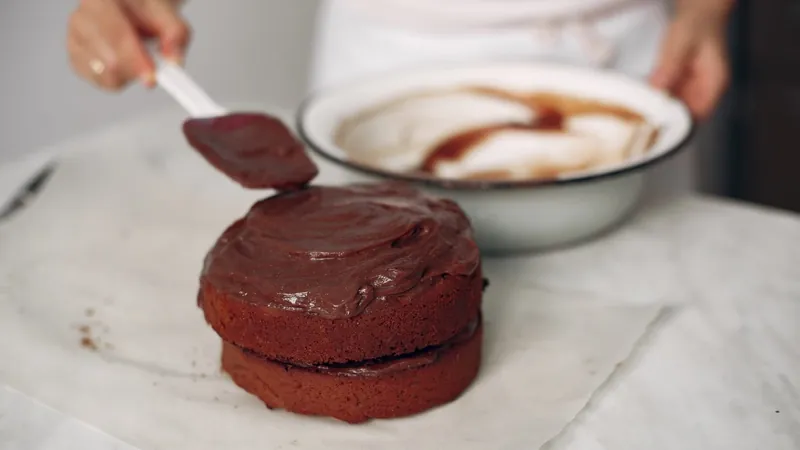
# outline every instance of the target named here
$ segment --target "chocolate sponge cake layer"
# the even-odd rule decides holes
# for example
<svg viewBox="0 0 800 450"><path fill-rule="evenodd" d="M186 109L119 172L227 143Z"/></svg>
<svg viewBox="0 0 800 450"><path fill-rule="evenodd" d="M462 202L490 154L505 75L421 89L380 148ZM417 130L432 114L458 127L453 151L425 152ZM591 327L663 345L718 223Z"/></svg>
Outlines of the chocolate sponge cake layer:
<svg viewBox="0 0 800 450"><path fill-rule="evenodd" d="M410 353L448 340L458 333L479 313L482 298L483 280L479 272L471 276L443 276L426 281L422 289L394 298L391 302L348 319L328 319L240 301L216 290L211 282L202 285L201 304L208 322L223 340L253 351L267 358L301 364L342 363Z"/></svg>
<svg viewBox="0 0 800 450"><path fill-rule="evenodd" d="M396 418L415 414L452 401L468 388L477 375L481 359L482 325L475 319L467 328L443 345L398 358L381 359L357 364L303 367L269 360L225 342L222 354L222 367L240 387L261 399L269 408L283 409L299 414L328 416L351 423L359 423L374 418Z"/></svg>
<svg viewBox="0 0 800 450"><path fill-rule="evenodd" d="M403 354L443 342L460 331L479 310L483 284L479 252L473 238L470 223L461 209L450 200L427 196L404 184L384 183L330 187L314 187L280 194L256 203L246 216L227 228L207 256L201 276L198 300L208 322L224 340L272 359L301 364L338 363Z"/></svg>

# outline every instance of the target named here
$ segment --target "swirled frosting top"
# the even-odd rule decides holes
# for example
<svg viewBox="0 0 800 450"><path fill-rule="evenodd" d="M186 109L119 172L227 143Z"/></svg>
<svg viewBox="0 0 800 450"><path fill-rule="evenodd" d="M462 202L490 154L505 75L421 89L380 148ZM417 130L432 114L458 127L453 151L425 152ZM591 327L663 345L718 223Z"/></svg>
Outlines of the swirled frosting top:
<svg viewBox="0 0 800 450"><path fill-rule="evenodd" d="M335 319L356 316L400 294L408 293L434 278L449 275L472 275L479 266L479 251L473 239L470 223L461 209L453 201L427 196L406 185L394 183L328 187L315 186L300 190L282 193L256 203L245 216L226 229L206 258L201 278L222 292L243 301Z"/></svg>

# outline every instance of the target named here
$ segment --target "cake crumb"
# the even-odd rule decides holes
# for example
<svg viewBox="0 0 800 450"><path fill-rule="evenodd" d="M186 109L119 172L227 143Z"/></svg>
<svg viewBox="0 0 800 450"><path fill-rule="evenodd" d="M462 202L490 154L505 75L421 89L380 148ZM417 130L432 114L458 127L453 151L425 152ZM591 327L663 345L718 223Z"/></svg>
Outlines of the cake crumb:
<svg viewBox="0 0 800 450"><path fill-rule="evenodd" d="M82 347L86 348L92 351L97 351L98 347L96 343L88 336L83 336L80 342Z"/></svg>
<svg viewBox="0 0 800 450"><path fill-rule="evenodd" d="M99 351L101 347L107 350L113 350L114 348L112 344L105 342L103 342L98 338L92 336L92 329L89 324L79 325L78 329L82 336L80 340L80 345L84 348L93 351Z"/></svg>
<svg viewBox="0 0 800 450"><path fill-rule="evenodd" d="M92 308L87 308L85 311L85 316L88 318L90 318L94 316L95 314L95 310Z"/></svg>

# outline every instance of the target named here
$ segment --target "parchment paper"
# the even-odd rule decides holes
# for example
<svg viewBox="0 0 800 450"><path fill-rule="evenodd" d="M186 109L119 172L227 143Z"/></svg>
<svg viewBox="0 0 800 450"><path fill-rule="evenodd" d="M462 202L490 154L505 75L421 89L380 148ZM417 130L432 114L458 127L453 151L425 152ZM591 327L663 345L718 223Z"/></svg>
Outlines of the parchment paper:
<svg viewBox="0 0 800 450"><path fill-rule="evenodd" d="M219 341L195 305L197 277L204 254L221 231L266 192L245 192L209 167L182 142L176 115L163 118L109 131L71 146L43 194L25 211L0 228L0 381L141 449L416 449L536 449L556 435L586 404L592 394L622 362L658 314L660 307L622 304L610 299L523 287L526 274L488 260L485 268L492 283L485 296L485 356L479 379L457 402L411 418L377 421L354 427L328 419L299 416L267 409L219 373ZM341 182L340 171L323 164L321 182Z"/></svg>

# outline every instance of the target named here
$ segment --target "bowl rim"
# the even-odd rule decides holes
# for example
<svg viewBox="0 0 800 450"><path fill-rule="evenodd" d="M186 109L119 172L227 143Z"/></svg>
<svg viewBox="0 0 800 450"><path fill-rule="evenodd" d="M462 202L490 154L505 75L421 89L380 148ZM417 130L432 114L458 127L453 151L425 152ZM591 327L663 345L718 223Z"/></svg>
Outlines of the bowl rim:
<svg viewBox="0 0 800 450"><path fill-rule="evenodd" d="M388 76L374 75L319 90L309 93L301 103L295 114L295 126L300 138L313 152L328 161L345 168L351 169L366 175L400 181L448 190L504 190L561 186L597 181L642 171L675 155L687 146L697 132L697 120L689 113L689 126L687 132L680 140L657 156L606 170L568 178L555 178L520 180L482 180L448 179L416 174L406 174L382 169L342 158L333 154L313 139L307 129L305 120L309 110L322 98L333 93L353 87L363 83L388 78L402 77L422 73L433 73L446 69L476 69L487 65L461 64L454 66L419 68L394 73ZM599 68L590 68L565 64L533 62L521 63L530 66L544 66L603 74L644 86L650 87L641 80L616 71ZM688 110L684 102L678 98L670 97L675 101Z"/></svg>

